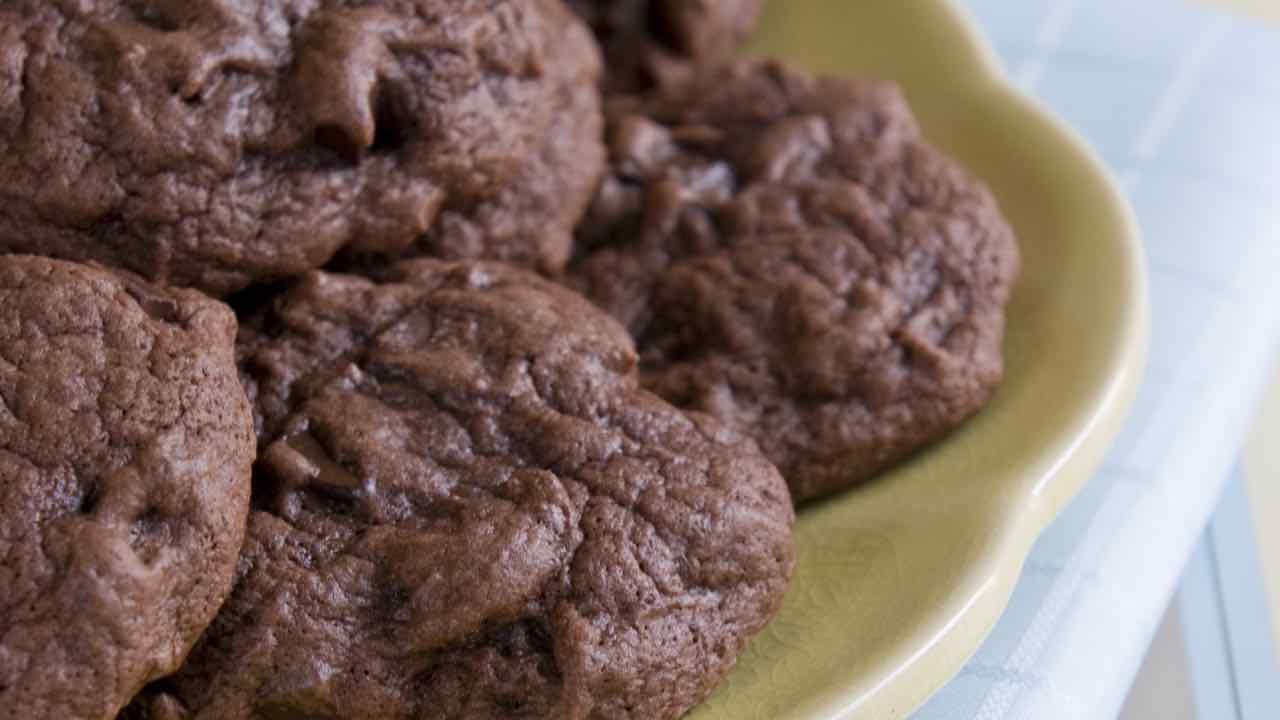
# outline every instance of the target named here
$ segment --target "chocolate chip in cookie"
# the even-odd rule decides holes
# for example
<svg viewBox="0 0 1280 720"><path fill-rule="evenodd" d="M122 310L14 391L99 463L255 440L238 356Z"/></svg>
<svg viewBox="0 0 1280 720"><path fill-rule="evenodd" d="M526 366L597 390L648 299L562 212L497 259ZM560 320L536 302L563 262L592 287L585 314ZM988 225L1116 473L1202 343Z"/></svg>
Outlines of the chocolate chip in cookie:
<svg viewBox="0 0 1280 720"><path fill-rule="evenodd" d="M687 62L706 63L722 59L736 49L754 29L764 0L568 0L569 6L591 26L604 50L606 59L604 86L608 92L636 92L660 84L670 75L683 75L687 70Z"/></svg>

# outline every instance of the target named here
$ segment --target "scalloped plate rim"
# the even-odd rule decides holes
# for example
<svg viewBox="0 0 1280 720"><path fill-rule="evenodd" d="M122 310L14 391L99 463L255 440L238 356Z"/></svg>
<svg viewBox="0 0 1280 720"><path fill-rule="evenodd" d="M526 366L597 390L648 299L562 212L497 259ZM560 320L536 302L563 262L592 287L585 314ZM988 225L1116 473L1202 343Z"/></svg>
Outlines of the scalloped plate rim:
<svg viewBox="0 0 1280 720"><path fill-rule="evenodd" d="M1024 563L1038 538L1101 465L1105 453L1115 439L1136 396L1143 373L1149 340L1149 310L1143 246L1134 212L1104 163L1084 139L1037 100L1014 86L971 12L953 0L935 1L950 29L964 38L974 86L964 86L971 93L987 92L1012 106L1011 110L1047 127L1084 173L1096 184L1120 222L1128 265L1129 305L1122 310L1123 340L1108 354L1110 375L1092 397L1087 419L1059 435L1064 442L1045 453L1045 464L1032 469L1037 475L1037 491L1027 501L1003 515L1001 538L987 546L983 558L974 563L977 570L972 593L949 604L958 611L949 616L932 618L931 627L924 629L925 640L899 649L898 656L876 677L859 676L808 701L803 709L787 716L802 720L847 720L853 718L902 718L917 709L962 669L988 636L1008 604Z"/></svg>

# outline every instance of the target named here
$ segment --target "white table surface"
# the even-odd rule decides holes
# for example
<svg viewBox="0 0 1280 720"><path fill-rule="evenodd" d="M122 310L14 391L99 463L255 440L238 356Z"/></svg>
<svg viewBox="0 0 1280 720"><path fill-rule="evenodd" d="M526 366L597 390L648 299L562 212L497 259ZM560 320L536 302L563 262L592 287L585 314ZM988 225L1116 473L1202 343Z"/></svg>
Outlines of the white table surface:
<svg viewBox="0 0 1280 720"><path fill-rule="evenodd" d="M1146 238L1154 330L1147 376L1128 426L1101 471L1037 544L1003 619L966 669L916 715L919 720L1115 718L1184 568L1233 469L1270 372L1280 331L1280 31L1249 16L1173 0L963 0L983 24L1014 79L1079 130L1114 170L1135 206Z"/></svg>
<svg viewBox="0 0 1280 720"><path fill-rule="evenodd" d="M1127 699L1122 720L1273 720L1280 717L1280 586L1280 450L1280 378L1277 374L1256 420L1240 464L1184 574L1177 593Z"/></svg>

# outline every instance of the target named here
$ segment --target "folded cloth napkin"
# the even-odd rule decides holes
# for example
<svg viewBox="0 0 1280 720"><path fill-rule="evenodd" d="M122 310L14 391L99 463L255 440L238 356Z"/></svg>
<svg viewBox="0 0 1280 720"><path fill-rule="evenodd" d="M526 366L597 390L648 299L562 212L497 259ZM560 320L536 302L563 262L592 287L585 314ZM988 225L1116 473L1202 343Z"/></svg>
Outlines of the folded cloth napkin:
<svg viewBox="0 0 1280 720"><path fill-rule="evenodd" d="M1280 26L1217 8L1176 0L961 0L978 17L1015 81L1081 132L1115 172L1138 213L1147 249L1153 319L1151 351L1146 378L1127 426L1103 468L1034 548L1006 613L973 660L915 716L920 720L1095 719L1116 717L1170 596L1231 472L1273 365L1280 323L1280 71Z"/></svg>

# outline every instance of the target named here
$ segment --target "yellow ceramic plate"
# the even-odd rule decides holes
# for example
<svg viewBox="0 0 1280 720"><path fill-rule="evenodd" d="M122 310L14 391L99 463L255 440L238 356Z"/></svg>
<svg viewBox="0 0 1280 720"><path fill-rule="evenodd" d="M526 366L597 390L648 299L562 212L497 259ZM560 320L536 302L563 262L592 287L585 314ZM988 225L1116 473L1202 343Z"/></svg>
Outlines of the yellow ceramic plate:
<svg viewBox="0 0 1280 720"><path fill-rule="evenodd" d="M992 52L967 16L944 0L773 0L754 49L827 73L861 74L898 80L903 85L931 141L957 157L991 186L1019 235L1025 267L1009 316L1006 381L989 409L951 438L872 485L802 511L797 527L798 564L794 585L781 615L752 646L724 687L691 717L701 720L899 718L909 714L956 673L977 648L1003 609L1033 541L1098 466L1131 401L1140 377L1146 341L1147 311L1140 242L1130 210L1096 158L1075 134L1009 85Z"/></svg>

